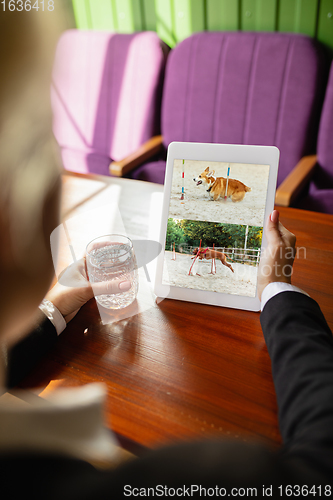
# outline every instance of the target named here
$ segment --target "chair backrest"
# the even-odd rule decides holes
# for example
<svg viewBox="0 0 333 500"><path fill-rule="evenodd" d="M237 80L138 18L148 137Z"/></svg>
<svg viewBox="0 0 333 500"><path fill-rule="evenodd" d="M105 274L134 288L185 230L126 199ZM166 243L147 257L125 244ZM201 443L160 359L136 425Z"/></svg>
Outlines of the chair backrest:
<svg viewBox="0 0 333 500"><path fill-rule="evenodd" d="M88 153L97 153L105 155L114 160L119 160L132 152L153 135L159 132L160 104L165 62L167 51L166 46L153 31L128 35L89 31L69 30L62 35L58 43L53 73L52 92L52 101L54 116L54 133L60 146Z"/></svg>
<svg viewBox="0 0 333 500"><path fill-rule="evenodd" d="M183 41L171 52L167 64L162 106L162 131L166 147L172 141L186 141L241 144L276 145L281 151L278 184L282 181L303 155L315 148L320 108L323 99L327 62L323 52L316 42L306 36L282 33L248 33L244 32L210 33L197 33Z"/></svg>
<svg viewBox="0 0 333 500"><path fill-rule="evenodd" d="M332 63L329 78L326 90L325 98L321 116L319 129L317 149L318 162L321 168L325 173L325 180L330 180L332 188L333 182L333 61Z"/></svg>

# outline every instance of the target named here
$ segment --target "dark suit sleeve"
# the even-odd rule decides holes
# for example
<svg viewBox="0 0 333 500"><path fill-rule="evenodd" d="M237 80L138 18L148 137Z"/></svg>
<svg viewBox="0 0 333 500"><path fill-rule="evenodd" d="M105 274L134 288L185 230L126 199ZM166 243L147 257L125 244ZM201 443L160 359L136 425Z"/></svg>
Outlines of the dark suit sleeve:
<svg viewBox="0 0 333 500"><path fill-rule="evenodd" d="M281 433L289 458L300 460L324 472L333 471L333 343L332 334L318 305L315 301L303 294L295 292L284 292L275 296L267 302L261 315L261 324L270 356L279 412L279 423Z"/></svg>
<svg viewBox="0 0 333 500"><path fill-rule="evenodd" d="M23 378L27 375L34 366L51 348L57 340L57 333L55 328L42 312L40 312L36 325L32 332L26 336L7 352L7 387L10 388L15 386L21 382Z"/></svg>

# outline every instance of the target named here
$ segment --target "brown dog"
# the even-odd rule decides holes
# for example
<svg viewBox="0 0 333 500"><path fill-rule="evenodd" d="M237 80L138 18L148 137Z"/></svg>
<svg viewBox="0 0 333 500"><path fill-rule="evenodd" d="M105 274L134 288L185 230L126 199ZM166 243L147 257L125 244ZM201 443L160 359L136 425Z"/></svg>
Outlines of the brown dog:
<svg viewBox="0 0 333 500"><path fill-rule="evenodd" d="M222 264L226 266L234 273L234 271L231 265L227 262L226 255L223 253L214 249L206 248L204 249L200 249L199 256L198 255L199 260L205 259L209 260L215 258L216 260L220 260ZM198 247L193 250L193 252L194 256L198 254ZM194 258L193 256L192 259Z"/></svg>
<svg viewBox="0 0 333 500"><path fill-rule="evenodd" d="M216 202L220 197L224 198L225 195L227 179L223 177L215 177L215 170L210 171L208 166L199 176L193 179L196 183L197 187L201 185L205 187L211 198ZM251 188L246 186L245 184L238 180L229 178L228 182L227 193L227 197L230 197L233 202L238 202L243 200L246 193L251 191Z"/></svg>

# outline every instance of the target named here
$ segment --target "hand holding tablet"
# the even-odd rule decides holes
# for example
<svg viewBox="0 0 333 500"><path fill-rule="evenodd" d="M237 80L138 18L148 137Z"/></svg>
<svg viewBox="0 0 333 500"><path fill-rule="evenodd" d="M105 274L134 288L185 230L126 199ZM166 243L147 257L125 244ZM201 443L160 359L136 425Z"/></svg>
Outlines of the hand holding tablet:
<svg viewBox="0 0 333 500"><path fill-rule="evenodd" d="M160 240L163 250L158 259L155 287L155 293L159 296L177 299L256 311L260 309L260 302L257 291L257 277L261 251L265 248L264 222L274 207L279 151L276 147L191 143L171 143L168 150Z"/></svg>

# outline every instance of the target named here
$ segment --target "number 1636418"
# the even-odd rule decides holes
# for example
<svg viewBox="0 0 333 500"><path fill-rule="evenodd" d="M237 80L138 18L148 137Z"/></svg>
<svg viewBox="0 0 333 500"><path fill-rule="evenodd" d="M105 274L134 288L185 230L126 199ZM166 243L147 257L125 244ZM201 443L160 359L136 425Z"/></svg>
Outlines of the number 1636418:
<svg viewBox="0 0 333 500"><path fill-rule="evenodd" d="M12 12L15 11L37 11L41 10L42 11L46 10L50 11L50 12L54 10L54 0L2 0L0 3L2 6L2 10L5 11L7 10Z"/></svg>

